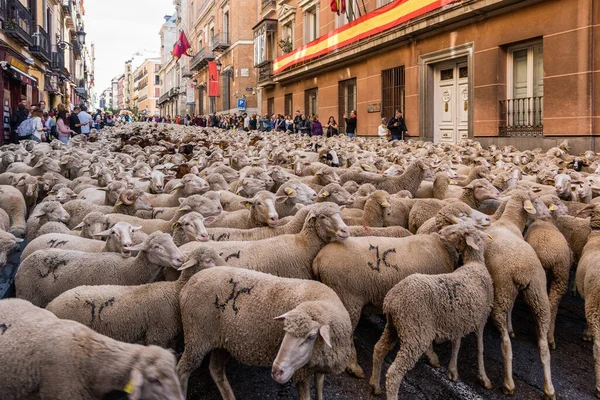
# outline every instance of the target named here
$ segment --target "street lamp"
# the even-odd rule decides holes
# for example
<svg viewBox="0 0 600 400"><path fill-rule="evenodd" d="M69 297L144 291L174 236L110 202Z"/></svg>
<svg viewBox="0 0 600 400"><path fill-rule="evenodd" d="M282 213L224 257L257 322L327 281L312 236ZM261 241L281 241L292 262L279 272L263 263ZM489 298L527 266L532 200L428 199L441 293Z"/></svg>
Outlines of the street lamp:
<svg viewBox="0 0 600 400"><path fill-rule="evenodd" d="M85 40L86 32L82 30L84 29L81 26L80 29L76 32L77 38L79 43L83 45L84 43L85 45Z"/></svg>
<svg viewBox="0 0 600 400"><path fill-rule="evenodd" d="M58 46L61 50L65 50L68 47L73 50L80 51L83 47L83 43L82 45L81 39L85 40L85 32L76 32L78 33L78 38L76 43L72 43L62 40L61 41L61 37L60 33L56 33L57 41L57 48ZM81 35L80 37L79 35L80 33Z"/></svg>
<svg viewBox="0 0 600 400"><path fill-rule="evenodd" d="M218 60L216 65L217 69L217 72L220 73L222 68L222 64L221 64L220 60Z"/></svg>

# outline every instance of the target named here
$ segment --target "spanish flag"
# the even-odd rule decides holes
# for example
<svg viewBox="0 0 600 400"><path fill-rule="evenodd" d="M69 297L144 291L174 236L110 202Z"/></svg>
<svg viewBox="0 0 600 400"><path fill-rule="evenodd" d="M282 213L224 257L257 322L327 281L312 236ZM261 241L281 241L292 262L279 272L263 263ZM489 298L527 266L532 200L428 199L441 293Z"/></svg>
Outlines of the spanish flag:
<svg viewBox="0 0 600 400"><path fill-rule="evenodd" d="M346 11L346 1L344 0L330 0L330 5L332 12L334 12L338 14L336 15L340 15L340 13L345 13Z"/></svg>
<svg viewBox="0 0 600 400"><path fill-rule="evenodd" d="M187 38L183 30L181 30L180 35L178 40L175 44L173 49L171 53L177 61L183 55L185 55L190 56L189 52L188 52L191 47Z"/></svg>

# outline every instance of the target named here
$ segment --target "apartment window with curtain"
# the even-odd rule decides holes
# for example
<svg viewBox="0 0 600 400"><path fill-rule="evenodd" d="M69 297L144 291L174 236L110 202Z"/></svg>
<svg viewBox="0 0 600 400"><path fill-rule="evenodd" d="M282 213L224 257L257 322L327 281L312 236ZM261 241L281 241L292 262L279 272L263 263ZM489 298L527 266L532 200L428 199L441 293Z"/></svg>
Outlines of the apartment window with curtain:
<svg viewBox="0 0 600 400"><path fill-rule="evenodd" d="M307 9L304 13L303 23L304 27L304 44L308 43L314 40L319 37L318 11L318 7L316 5Z"/></svg>
<svg viewBox="0 0 600 400"><path fill-rule="evenodd" d="M305 91L305 114L308 119L317 114L318 114L318 88L313 88Z"/></svg>
<svg viewBox="0 0 600 400"><path fill-rule="evenodd" d="M513 136L538 136L543 134L543 99L544 74L543 63L543 42L539 40L527 43L511 46L507 49L507 71L506 100L501 101L500 135Z"/></svg>
<svg viewBox="0 0 600 400"><path fill-rule="evenodd" d="M336 14L336 27L342 26L364 15L364 8L360 8L359 4L359 0L346 0L346 13L341 13L338 17Z"/></svg>
<svg viewBox="0 0 600 400"><path fill-rule="evenodd" d="M289 40L289 41L291 45L290 51L294 49L294 36L293 25L293 21L290 21L283 25L282 30L282 39L285 40Z"/></svg>

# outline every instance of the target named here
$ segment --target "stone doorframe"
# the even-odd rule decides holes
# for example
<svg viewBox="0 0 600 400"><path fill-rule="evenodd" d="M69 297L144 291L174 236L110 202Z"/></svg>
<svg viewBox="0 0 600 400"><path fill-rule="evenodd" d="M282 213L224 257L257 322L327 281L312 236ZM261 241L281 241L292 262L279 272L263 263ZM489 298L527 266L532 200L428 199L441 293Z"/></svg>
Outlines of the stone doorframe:
<svg viewBox="0 0 600 400"><path fill-rule="evenodd" d="M469 98L468 119L468 132L469 138L473 138L474 114L474 109L473 105L474 91L473 85L474 75L474 62L473 64L474 43L470 42L465 44L449 48L426 54L420 55L418 63L419 69L419 131L419 138L433 142L434 138L434 105L435 81L434 77L435 65L438 63L466 57L469 74L468 75Z"/></svg>

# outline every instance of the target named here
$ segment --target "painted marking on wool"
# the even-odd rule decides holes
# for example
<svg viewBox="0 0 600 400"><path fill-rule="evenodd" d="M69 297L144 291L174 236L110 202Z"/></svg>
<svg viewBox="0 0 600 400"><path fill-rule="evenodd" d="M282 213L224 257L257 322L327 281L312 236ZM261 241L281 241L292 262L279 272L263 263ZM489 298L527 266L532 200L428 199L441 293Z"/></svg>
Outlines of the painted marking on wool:
<svg viewBox="0 0 600 400"><path fill-rule="evenodd" d="M9 323L8 325L3 323L1 324L0 325L0 335L3 335L8 329L11 325Z"/></svg>
<svg viewBox="0 0 600 400"><path fill-rule="evenodd" d="M111 306L114 304L115 298L113 297L107 300L107 301L100 305L98 312L98 318L101 322L102 321L101 318L102 311L103 311L105 307Z"/></svg>
<svg viewBox="0 0 600 400"><path fill-rule="evenodd" d="M42 265L43 266L47 267L47 272L42 272L42 270L38 270L39 276L42 278L46 278L52 274L55 281L58 277L56 273L57 269L68 264L67 260L60 260L53 257L49 256L44 258Z"/></svg>
<svg viewBox="0 0 600 400"><path fill-rule="evenodd" d="M398 266L387 261L387 257L391 254L396 252L395 248L388 249L381 253L380 252L379 246L369 245L369 251L375 250L375 255L376 263L370 262L367 263L370 268L375 271L380 272L382 263L385 267L392 268L398 270Z"/></svg>
<svg viewBox="0 0 600 400"><path fill-rule="evenodd" d="M65 245L70 241L66 240L60 241L57 239L51 239L53 240L49 240L47 243L50 247L51 248L57 248Z"/></svg>
<svg viewBox="0 0 600 400"><path fill-rule="evenodd" d="M224 258L226 262L230 260L228 259L235 258L240 259L241 250L236 253L233 253Z"/></svg>
<svg viewBox="0 0 600 400"><path fill-rule="evenodd" d="M228 297L226 298L224 302L220 302L218 294L216 296L215 303L215 307L223 312L227 307L230 302L231 303L232 309L237 315L239 308L236 303L238 298L241 294L250 294L253 287L247 288L243 288L237 289L238 283L234 281L231 279L227 282L232 285L232 290Z"/></svg>
<svg viewBox="0 0 600 400"><path fill-rule="evenodd" d="M229 233L226 233L222 234L215 239L215 238L214 234L211 235L211 239L214 241L225 241L230 239L230 235Z"/></svg>

